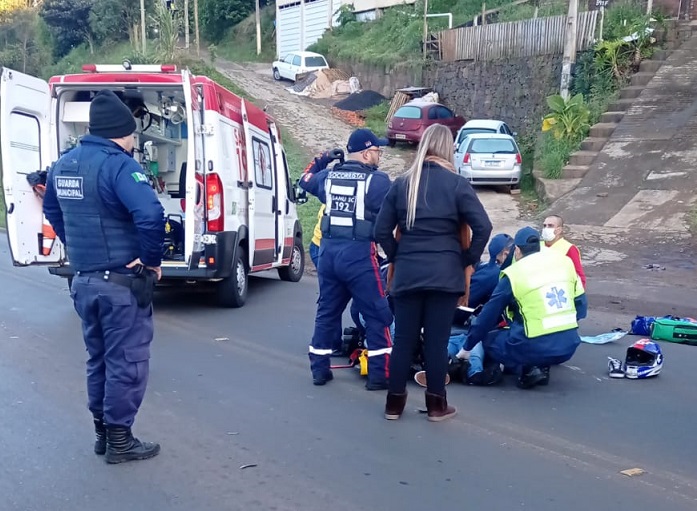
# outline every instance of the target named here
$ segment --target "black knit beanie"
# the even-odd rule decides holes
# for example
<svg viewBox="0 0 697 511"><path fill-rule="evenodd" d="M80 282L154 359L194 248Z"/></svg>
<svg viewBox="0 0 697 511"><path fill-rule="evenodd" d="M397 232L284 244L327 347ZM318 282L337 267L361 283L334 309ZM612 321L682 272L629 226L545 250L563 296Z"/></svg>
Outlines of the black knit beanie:
<svg viewBox="0 0 697 511"><path fill-rule="evenodd" d="M133 134L136 129L136 124L135 119L130 110L118 97L112 90L104 89L99 92L92 100L90 105L89 120L89 128L90 134L96 136L108 139L115 139L124 137Z"/></svg>

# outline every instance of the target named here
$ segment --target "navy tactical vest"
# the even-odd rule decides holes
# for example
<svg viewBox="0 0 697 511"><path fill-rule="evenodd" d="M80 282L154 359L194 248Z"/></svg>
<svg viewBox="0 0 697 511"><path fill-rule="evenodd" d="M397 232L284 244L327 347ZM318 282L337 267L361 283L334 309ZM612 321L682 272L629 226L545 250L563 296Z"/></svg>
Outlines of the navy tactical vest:
<svg viewBox="0 0 697 511"><path fill-rule="evenodd" d="M366 167L358 163L349 161L336 166L328 172L325 184L326 204L324 215L321 224L323 238L346 239L361 241L372 241L375 214L365 209L365 200L372 177L372 172Z"/></svg>
<svg viewBox="0 0 697 511"><path fill-rule="evenodd" d="M129 213L124 208L123 213L106 208L98 191L99 176L108 159L114 159L116 166L121 157L128 157L123 151L114 147L91 145L80 145L65 155L57 162L54 171L54 185L64 220L67 253L71 267L82 272L114 270L126 272L124 266L140 256L140 245L137 230Z"/></svg>

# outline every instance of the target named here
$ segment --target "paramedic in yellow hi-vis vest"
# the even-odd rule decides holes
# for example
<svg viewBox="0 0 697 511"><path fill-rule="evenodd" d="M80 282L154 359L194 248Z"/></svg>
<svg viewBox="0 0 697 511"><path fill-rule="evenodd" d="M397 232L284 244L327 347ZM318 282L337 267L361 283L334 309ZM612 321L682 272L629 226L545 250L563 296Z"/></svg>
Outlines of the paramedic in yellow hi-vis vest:
<svg viewBox="0 0 697 511"><path fill-rule="evenodd" d="M581 261L581 255L578 248L563 237L563 219L557 215L551 215L544 220L541 236L542 241L545 247L555 250L567 256L573 263L577 274L584 288L586 288L586 278Z"/></svg>
<svg viewBox="0 0 697 511"><path fill-rule="evenodd" d="M495 290L470 329L464 349L469 352L481 341L486 357L509 368L516 368L518 373L518 387L527 389L539 385L546 385L549 380L549 366L564 363L572 357L580 343L577 321L585 317L587 312L586 296L571 259L555 250L541 250L540 234L531 227L525 227L516 233L514 240L516 262L501 272L501 278ZM494 330L507 308L510 328Z"/></svg>

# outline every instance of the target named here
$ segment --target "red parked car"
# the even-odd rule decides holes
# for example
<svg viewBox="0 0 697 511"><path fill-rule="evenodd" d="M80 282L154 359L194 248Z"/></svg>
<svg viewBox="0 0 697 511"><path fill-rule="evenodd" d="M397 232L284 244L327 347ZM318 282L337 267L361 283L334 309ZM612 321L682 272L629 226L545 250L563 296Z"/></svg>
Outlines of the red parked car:
<svg viewBox="0 0 697 511"><path fill-rule="evenodd" d="M465 123L465 119L443 105L436 103L414 100L405 104L397 110L388 123L387 136L390 146L394 146L397 141L403 141L413 143L419 143L424 131L433 124L441 124L450 128L454 136Z"/></svg>

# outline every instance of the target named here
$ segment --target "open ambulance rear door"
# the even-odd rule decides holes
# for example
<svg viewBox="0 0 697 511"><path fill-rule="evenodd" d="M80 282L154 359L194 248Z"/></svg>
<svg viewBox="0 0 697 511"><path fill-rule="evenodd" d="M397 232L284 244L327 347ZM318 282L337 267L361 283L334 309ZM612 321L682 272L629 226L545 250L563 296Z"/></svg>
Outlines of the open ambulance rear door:
<svg viewBox="0 0 697 511"><path fill-rule="evenodd" d="M35 194L26 176L40 170L46 170L51 164L50 116L51 98L48 84L43 80L2 67L0 86L0 148L2 167L2 184L6 215L7 234L13 262L17 266L55 264L64 259L64 249L59 240L51 237L52 228L43 222L42 199Z"/></svg>
<svg viewBox="0 0 697 511"><path fill-rule="evenodd" d="M200 182L204 181L203 177L204 171L203 166L204 158L203 149L202 115L204 107L202 93L199 86L194 83L192 75L188 70L183 70L182 77L187 115L188 142L187 153L187 170L185 182L185 232L184 253L189 269L198 268L203 251L202 236L204 232L204 192L197 180L198 173Z"/></svg>
<svg viewBox="0 0 697 511"><path fill-rule="evenodd" d="M254 266L255 244L257 238L256 219L256 189L254 181L255 170L254 165L254 153L252 145L252 136L250 128L250 121L247 113L246 104L246 99L241 99L242 123L245 145L246 160L242 163L245 163L249 186L248 190L248 218L247 222L249 249L248 260L249 269Z"/></svg>
<svg viewBox="0 0 697 511"><path fill-rule="evenodd" d="M286 221L285 216L289 213L288 186L285 169L285 165L279 131L275 122L269 121L269 131L271 139L274 162L274 170L275 174L274 178L276 183L275 190L275 199L274 204L276 209L275 214L275 238L277 249L275 263L281 264L283 257L285 241L285 227ZM290 243L290 247L295 242L291 236Z"/></svg>

